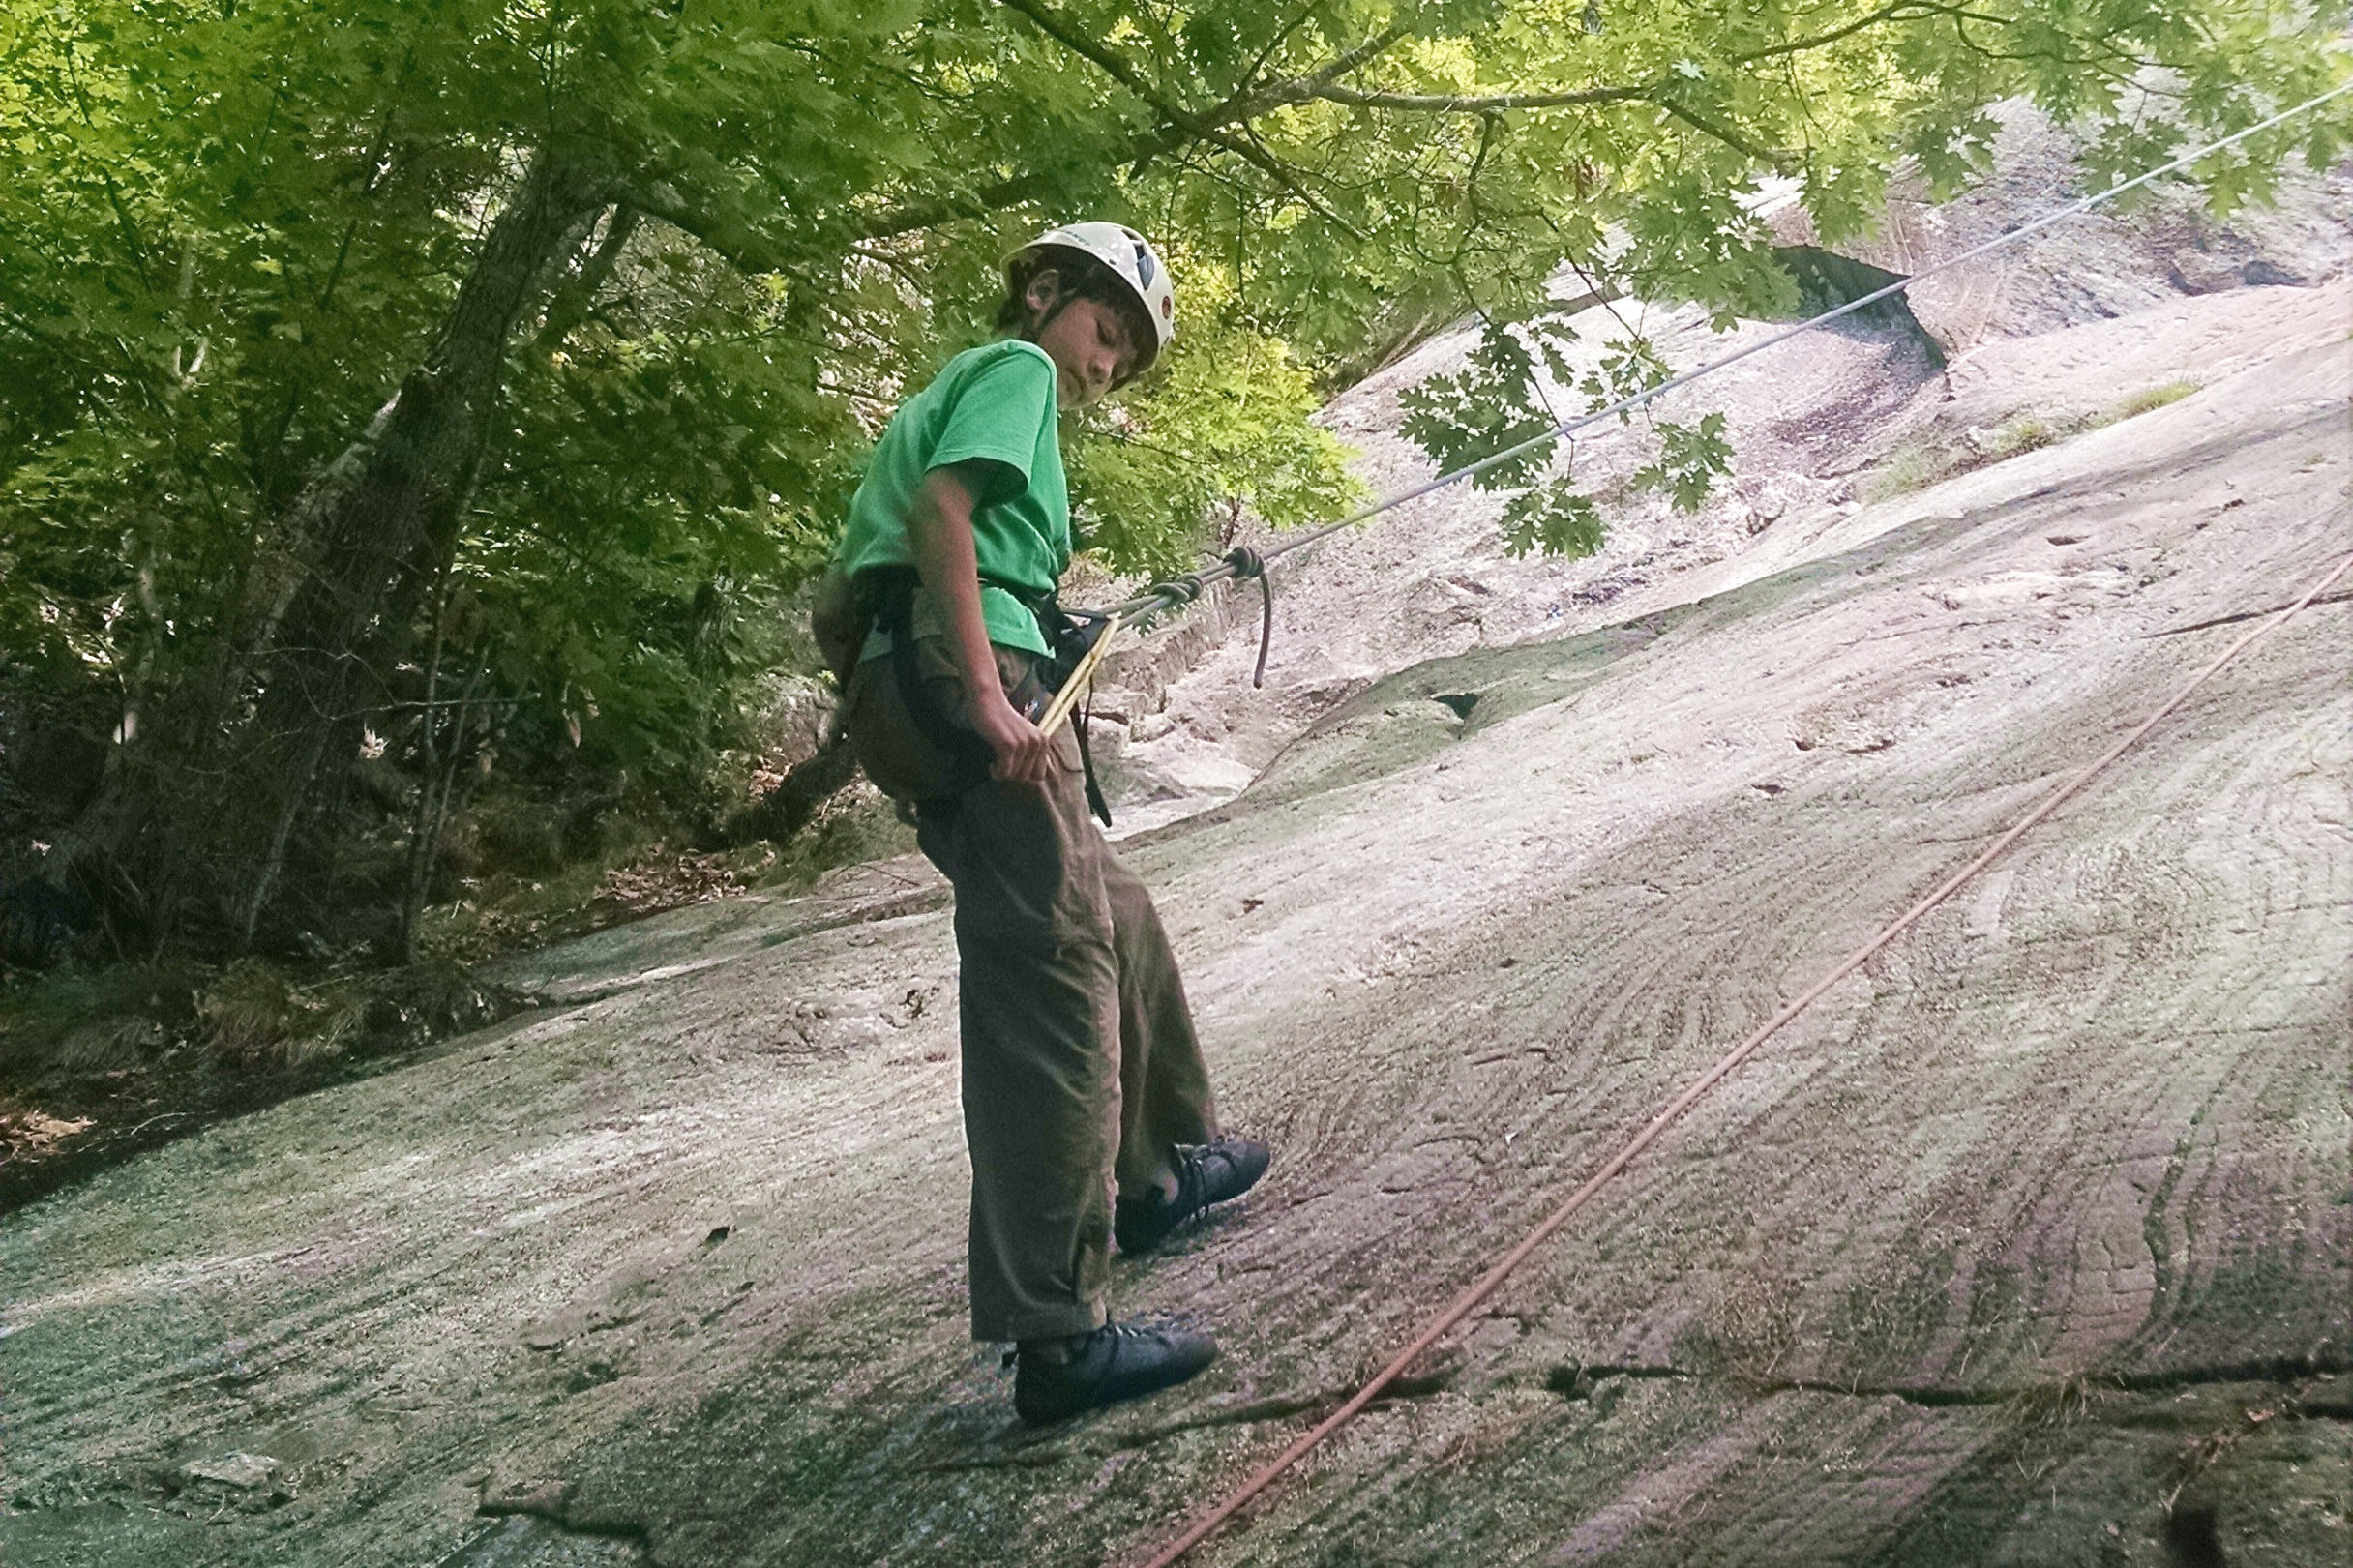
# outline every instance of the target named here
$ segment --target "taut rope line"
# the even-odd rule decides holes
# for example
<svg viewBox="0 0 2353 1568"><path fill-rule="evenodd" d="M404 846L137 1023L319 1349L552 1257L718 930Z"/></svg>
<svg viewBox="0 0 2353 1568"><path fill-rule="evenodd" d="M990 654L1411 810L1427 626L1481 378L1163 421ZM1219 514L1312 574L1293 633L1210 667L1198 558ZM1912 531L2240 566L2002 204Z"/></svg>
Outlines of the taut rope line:
<svg viewBox="0 0 2353 1568"><path fill-rule="evenodd" d="M1252 559L1263 564L1300 549L1397 507L1497 466L1542 445L1635 408L1761 352L1906 290L1910 286L2096 207L2353 91L2350 81L2092 195L2087 196L1898 281L1794 325L1781 332L1589 414L1565 422L1515 445L1359 508L1347 516L1258 550ZM1161 584L1097 614L1118 613L1130 623L1144 615L1178 606L1198 595L1201 585L1244 574L1231 557L1175 583Z"/></svg>

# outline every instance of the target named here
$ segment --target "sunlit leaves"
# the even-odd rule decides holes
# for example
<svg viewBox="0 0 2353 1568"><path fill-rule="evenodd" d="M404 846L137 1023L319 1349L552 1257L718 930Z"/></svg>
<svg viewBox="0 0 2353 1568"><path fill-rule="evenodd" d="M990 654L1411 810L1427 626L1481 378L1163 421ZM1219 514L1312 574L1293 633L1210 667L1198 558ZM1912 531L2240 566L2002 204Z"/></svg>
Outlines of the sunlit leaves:
<svg viewBox="0 0 2353 1568"><path fill-rule="evenodd" d="M1533 487L1509 498L1499 522L1506 552L1517 558L1534 553L1573 557L1589 556L1598 550L1603 541L1604 523L1598 507L1592 497L1580 492L1569 479L1563 478Z"/></svg>
<svg viewBox="0 0 2353 1568"><path fill-rule="evenodd" d="M1071 441L1073 503L1087 545L1116 571L1163 575L1190 569L1203 547L1222 545L1247 514L1278 528L1327 520L1357 501L1361 488L1347 467L1348 450L1327 431L1307 422L1318 401L1310 376L1283 344L1243 324L1216 317L1233 300L1216 269L1199 264L1190 275L1187 299L1204 318L1178 339L1151 382L1095 419Z"/></svg>
<svg viewBox="0 0 2353 1568"><path fill-rule="evenodd" d="M1679 512L1695 513L1705 501L1716 480L1730 472L1732 450L1724 435L1726 421L1722 412L1710 412L1692 427L1660 420L1653 427L1659 442L1657 458L1632 475L1632 487L1661 491Z"/></svg>
<svg viewBox="0 0 2353 1568"><path fill-rule="evenodd" d="M825 555L866 446L906 393L988 330L1003 251L1051 220L1114 217L1149 230L1177 261L1181 334L1164 368L1071 436L1075 499L1102 559L1123 571L1179 570L1246 514L1281 524L1327 519L1355 499L1339 446L1307 416L1347 368L1474 311L1490 323L1466 366L1406 397L1406 431L1445 467L1534 443L1489 472L1509 548L1575 553L1595 547L1600 514L1553 469L1557 421L1657 383L1666 367L1638 340L1571 373L1552 281L1565 262L1627 294L1699 300L1721 321L1786 306L1787 281L1742 199L1769 170L1790 173L1826 239L1867 226L1902 159L1944 194L1984 168L1998 100L2024 95L2064 118L2128 110L2093 146L2092 177L2149 167L2205 130L2242 127L2340 76L2346 0L1981 0L1966 9L1863 0L1205 1L1036 0L1062 34L988 0L581 0L561 7L498 0L43 0L0 13L0 630L8 656L164 684L199 671L255 554L296 498L424 361L521 168L551 147L611 170L645 220L576 320L517 322L492 436L465 488L462 638L512 705L513 750L580 717L583 741L547 747L561 763L685 772L742 715L746 673L775 655L781 596ZM2286 151L2334 160L2353 124L2353 100L2198 170L2221 203L2257 197ZM1720 419L1653 425L1638 484L1690 507L1727 461ZM1439 104L1498 95L1586 95L1580 103ZM552 289L581 275L585 251L550 267ZM388 646L428 635L415 619L383 629ZM599 693L598 717L563 705L581 687ZM1388 36L1347 71L1334 58Z"/></svg>
<svg viewBox="0 0 2353 1568"><path fill-rule="evenodd" d="M1421 133L1423 164L1448 198L1413 211L1414 253L1450 278L1464 311L1529 297L1561 261L1646 299L1698 301L1719 328L1786 309L1789 282L1770 259L1770 237L1742 200L1768 172L1793 175L1816 234L1832 245L1871 227L1907 159L1933 197L1948 197L1988 167L1999 102L2021 98L2092 133L2085 178L2100 184L2162 163L2195 137L2241 128L2345 75L2344 0L2308 12L2284 5L2093 0L2080 4L1892 5L1668 0L1630 19L1615 8L1516 7L1472 47L1436 42L1394 50L1361 79L1386 96L1360 100L1351 146L1371 155L1390 137ZM1499 352L1491 325L1464 367L1405 395L1406 433L1448 470L1527 442L1532 450L1478 476L1482 487L1505 488L1540 478L1553 449L1531 355L1542 334L1524 334L1525 353ZM2216 211L2268 194L2282 157L2299 146L2323 165L2347 144L2353 103L2347 100L2195 170ZM1654 425L1655 454L1632 482L1690 510L1728 464L1719 422ZM1503 525L1515 551L1576 537L1559 482L1513 500ZM1590 407L1606 405L1664 377L1640 343L1617 349L1576 386ZM1546 94L1586 97L1582 103L1533 103ZM1519 222L1530 211L1545 214L1550 230Z"/></svg>
<svg viewBox="0 0 2353 1568"><path fill-rule="evenodd" d="M1474 477L1474 486L1485 489L1510 488L1530 482L1551 459L1552 442L1533 442L1560 421L1543 401L1535 359L1517 330L1489 322L1461 370L1434 376L1401 394L1399 402L1406 413L1399 429L1447 472L1512 452Z"/></svg>

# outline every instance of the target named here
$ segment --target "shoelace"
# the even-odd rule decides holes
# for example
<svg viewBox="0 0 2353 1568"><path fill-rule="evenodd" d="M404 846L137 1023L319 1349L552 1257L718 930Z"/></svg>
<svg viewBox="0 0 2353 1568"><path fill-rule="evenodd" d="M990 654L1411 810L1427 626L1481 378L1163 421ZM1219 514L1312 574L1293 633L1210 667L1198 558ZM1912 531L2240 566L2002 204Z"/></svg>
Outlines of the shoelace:
<svg viewBox="0 0 2353 1568"><path fill-rule="evenodd" d="M1149 1331L1119 1322L1108 1322L1103 1326L1078 1338L1085 1338L1091 1346L1109 1336L1112 1362L1116 1365L1119 1359L1122 1347L1147 1341L1156 1337ZM1018 1346L1003 1352L1002 1363L1003 1370L1016 1370L1019 1363L1019 1349ZM1075 1364L1087 1352L1075 1349L1063 1362L1056 1365L1066 1366Z"/></svg>
<svg viewBox="0 0 2353 1568"><path fill-rule="evenodd" d="M1184 1150L1177 1161L1178 1205L1196 1212L1206 1205L1208 1182L1206 1168L1207 1160L1215 1151L1212 1145Z"/></svg>

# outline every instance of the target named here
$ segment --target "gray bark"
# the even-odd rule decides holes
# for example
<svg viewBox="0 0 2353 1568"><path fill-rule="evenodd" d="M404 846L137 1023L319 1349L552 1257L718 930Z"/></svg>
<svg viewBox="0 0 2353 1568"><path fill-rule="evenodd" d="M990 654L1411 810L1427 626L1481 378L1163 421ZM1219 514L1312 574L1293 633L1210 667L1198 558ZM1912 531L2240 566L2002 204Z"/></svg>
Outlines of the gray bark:
<svg viewBox="0 0 2353 1568"><path fill-rule="evenodd" d="M192 921L249 946L283 890L290 855L323 784L350 767L361 719L385 698L382 666L405 639L404 613L451 552L465 498L485 450L516 328L544 289L551 265L580 245L607 203L607 174L591 159L543 149L495 221L431 349L363 436L322 471L290 505L255 561L210 681L188 693L170 721L152 717L138 766L117 769L57 858L58 873L135 916L160 945Z"/></svg>

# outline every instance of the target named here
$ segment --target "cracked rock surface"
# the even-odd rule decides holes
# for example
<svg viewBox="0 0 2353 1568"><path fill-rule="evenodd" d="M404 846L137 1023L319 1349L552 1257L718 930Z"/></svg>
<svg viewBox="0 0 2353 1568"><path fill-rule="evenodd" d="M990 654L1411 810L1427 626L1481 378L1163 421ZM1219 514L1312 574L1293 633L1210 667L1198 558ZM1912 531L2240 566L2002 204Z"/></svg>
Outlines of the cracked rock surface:
<svg viewBox="0 0 2353 1568"><path fill-rule="evenodd" d="M1230 1120L1278 1150L1261 1189L1158 1258L1115 1264L1115 1310L1212 1325L1225 1353L1195 1384L1090 1420L1024 1432L994 1353L963 1338L964 1163L956 1100L954 950L924 880L870 868L814 897L679 913L533 961L546 1006L402 1068L217 1126L14 1214L0 1230L10 1564L1097 1565L1164 1536L1351 1389L1698 1071L2129 727L2247 625L2353 546L2353 288L2341 282L2204 293L2077 332L2191 333L2214 374L2181 400L1871 504L1802 508L1619 602L1423 659L1358 650L1368 673L1269 746L1242 796L1129 842L1178 945ZM1401 1385L1199 1557L1206 1564L2306 1564L2345 1561L2353 1461L2353 1169L2347 1020L2353 1001L2353 601L2334 600L2257 647L1996 868L1826 997L1679 1124ZM1954 395L1980 399L2066 362L1992 344L1954 360Z"/></svg>

